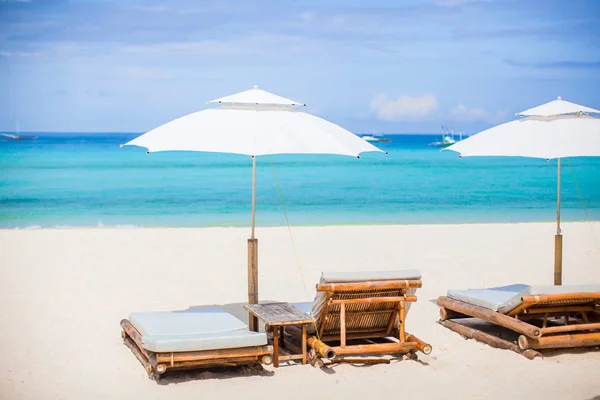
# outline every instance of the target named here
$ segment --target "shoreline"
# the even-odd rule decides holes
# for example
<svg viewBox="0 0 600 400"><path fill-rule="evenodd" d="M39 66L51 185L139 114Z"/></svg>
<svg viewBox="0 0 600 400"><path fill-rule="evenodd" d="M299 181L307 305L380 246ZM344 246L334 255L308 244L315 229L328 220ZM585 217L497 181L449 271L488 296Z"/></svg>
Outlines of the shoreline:
<svg viewBox="0 0 600 400"><path fill-rule="evenodd" d="M540 220L538 221L493 221L471 222L443 222L401 223L394 222L386 223L375 222L355 223L329 223L315 224L311 223L303 224L277 225L256 225L256 229L275 228L308 228L331 227L389 227L400 226L404 227L409 226L476 226L530 224L548 224L552 223L556 224L556 220ZM226 229L250 229L250 224L246 225L218 225L196 226L168 226L158 225L154 226L134 225L104 225L100 226L88 225L43 226L35 225L24 227L0 227L0 231L37 231L42 230L46 231L55 230L122 230L149 229L149 230L164 229L217 229L221 228ZM561 224L577 224L584 223L591 224L600 223L600 219L582 220L565 220L561 219Z"/></svg>

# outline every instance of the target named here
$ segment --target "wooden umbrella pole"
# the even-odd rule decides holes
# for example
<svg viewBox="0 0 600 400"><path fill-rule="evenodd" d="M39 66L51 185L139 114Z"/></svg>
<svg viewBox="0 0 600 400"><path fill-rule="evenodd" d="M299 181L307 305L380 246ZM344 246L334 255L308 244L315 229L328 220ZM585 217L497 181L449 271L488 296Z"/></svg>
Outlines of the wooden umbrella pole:
<svg viewBox="0 0 600 400"><path fill-rule="evenodd" d="M561 161L559 157L557 160L557 226L557 232L555 236L555 249L554 272L554 285L562 285L562 255L563 241L562 234L560 226L560 211L561 189Z"/></svg>
<svg viewBox="0 0 600 400"><path fill-rule="evenodd" d="M255 212L256 190L256 157L252 156L252 203L251 226L251 239L255 239Z"/></svg>
<svg viewBox="0 0 600 400"><path fill-rule="evenodd" d="M248 241L248 304L258 304L258 239L255 238L255 211L256 189L256 158L254 155L252 158L253 163L252 170L252 210L251 233L251 237ZM249 313L249 328L251 331L258 332L258 318Z"/></svg>

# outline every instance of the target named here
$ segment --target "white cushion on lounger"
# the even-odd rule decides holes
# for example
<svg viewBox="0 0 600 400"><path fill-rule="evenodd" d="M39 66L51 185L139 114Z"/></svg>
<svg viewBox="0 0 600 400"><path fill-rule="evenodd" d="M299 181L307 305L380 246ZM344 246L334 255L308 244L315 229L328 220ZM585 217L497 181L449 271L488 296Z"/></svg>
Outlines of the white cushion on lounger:
<svg viewBox="0 0 600 400"><path fill-rule="evenodd" d="M359 282L373 281L390 280L417 280L421 279L421 274L419 270L413 269L411 270L381 271L367 271L345 272L323 272L321 278L320 283L336 283Z"/></svg>
<svg viewBox="0 0 600 400"><path fill-rule="evenodd" d="M511 311L522 303L522 297L526 296L552 294L586 292L600 292L600 285L577 285L555 286L532 286L520 284L501 287L482 289L458 290L448 290L448 297L485 308L505 314Z"/></svg>
<svg viewBox="0 0 600 400"><path fill-rule="evenodd" d="M455 290L448 290L448 297L485 308L502 313L508 312L520 304L522 296L528 295L530 286L521 284L516 284L507 286L483 289Z"/></svg>
<svg viewBox="0 0 600 400"><path fill-rule="evenodd" d="M265 333L259 333L248 331L246 324L218 307L166 312L147 312L131 313L129 320L142 336L142 347L147 350L155 352L170 352L193 351L259 346L267 344L267 338Z"/></svg>

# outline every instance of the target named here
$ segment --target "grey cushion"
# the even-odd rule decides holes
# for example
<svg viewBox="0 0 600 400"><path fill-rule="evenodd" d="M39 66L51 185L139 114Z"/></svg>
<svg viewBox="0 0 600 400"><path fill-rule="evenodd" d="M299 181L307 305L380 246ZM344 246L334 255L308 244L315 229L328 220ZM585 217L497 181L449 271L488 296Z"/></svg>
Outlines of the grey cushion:
<svg viewBox="0 0 600 400"><path fill-rule="evenodd" d="M321 278L320 283L336 283L359 282L373 281L392 280L417 280L421 279L421 273L415 269L410 270L380 271L366 271L344 272L323 272Z"/></svg>
<svg viewBox="0 0 600 400"><path fill-rule="evenodd" d="M521 284L516 284L507 286L483 289L455 290L448 290L448 297L485 308L502 313L507 313L519 305L522 297L528 295L530 286Z"/></svg>
<svg viewBox="0 0 600 400"><path fill-rule="evenodd" d="M142 347L147 350L155 352L168 352L195 351L267 345L267 338L265 333L249 332L246 324L218 307L209 307L207 308L162 312L146 312L132 313L129 318L130 323L142 334Z"/></svg>
<svg viewBox="0 0 600 400"><path fill-rule="evenodd" d="M554 286L532 286L521 284L517 284L507 286L482 289L456 290L448 290L448 297L505 314L511 311L522 303L522 297L527 296L550 294L585 292L600 292L600 285L576 285Z"/></svg>

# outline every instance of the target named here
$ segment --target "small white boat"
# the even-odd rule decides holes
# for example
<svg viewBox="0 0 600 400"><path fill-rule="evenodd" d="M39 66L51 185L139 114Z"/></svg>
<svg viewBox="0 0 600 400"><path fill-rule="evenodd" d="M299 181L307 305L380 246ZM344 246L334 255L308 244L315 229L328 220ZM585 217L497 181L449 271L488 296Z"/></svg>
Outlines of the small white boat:
<svg viewBox="0 0 600 400"><path fill-rule="evenodd" d="M374 134L361 136L362 139L368 142L390 142L391 140L390 138L386 138L379 136L375 136L375 134L373 133Z"/></svg>
<svg viewBox="0 0 600 400"><path fill-rule="evenodd" d="M429 146L440 147L448 147L458 142L454 139L454 130L452 129L450 134L448 134L448 128L445 128L447 129L443 132L441 141L438 141L430 143ZM460 131L459 134L459 141L462 140L462 131ZM441 128L444 130L444 127Z"/></svg>
<svg viewBox="0 0 600 400"><path fill-rule="evenodd" d="M367 136L362 136L361 138L366 141L371 142L376 142L380 140L378 138L371 135L365 135Z"/></svg>

